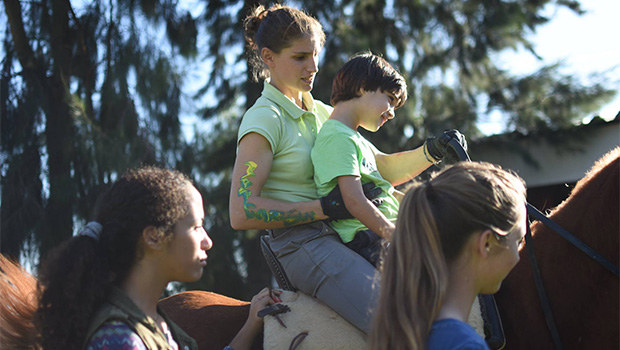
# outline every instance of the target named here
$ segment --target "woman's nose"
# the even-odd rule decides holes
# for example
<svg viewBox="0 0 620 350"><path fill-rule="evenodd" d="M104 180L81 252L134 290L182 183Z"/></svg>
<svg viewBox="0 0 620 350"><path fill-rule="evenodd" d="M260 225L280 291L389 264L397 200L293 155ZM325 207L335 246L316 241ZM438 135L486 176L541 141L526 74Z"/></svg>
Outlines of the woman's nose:
<svg viewBox="0 0 620 350"><path fill-rule="evenodd" d="M201 249L205 250L206 251L211 249L213 245L213 243L206 230L206 229L203 228L203 230L205 234L203 239L201 243Z"/></svg>
<svg viewBox="0 0 620 350"><path fill-rule="evenodd" d="M316 73L317 71L318 73L318 56L315 56L311 57L309 61L310 61L308 68L308 71Z"/></svg>

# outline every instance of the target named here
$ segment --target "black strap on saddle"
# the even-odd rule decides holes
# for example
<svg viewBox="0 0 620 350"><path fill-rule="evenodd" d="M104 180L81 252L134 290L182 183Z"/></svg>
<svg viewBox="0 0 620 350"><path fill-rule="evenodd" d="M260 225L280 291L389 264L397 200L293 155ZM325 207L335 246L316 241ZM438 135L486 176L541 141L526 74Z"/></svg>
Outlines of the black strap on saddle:
<svg viewBox="0 0 620 350"><path fill-rule="evenodd" d="M262 235L259 240L262 252L266 260L271 271L274 276L279 287L284 290L291 291L296 291L292 284L288 278L281 264L274 253L269 245L269 235Z"/></svg>
<svg viewBox="0 0 620 350"><path fill-rule="evenodd" d="M503 350L506 344L506 341L502 324L494 297L492 294L479 294L477 298L480 306L481 315L484 322L483 327L484 329L485 341L491 350Z"/></svg>

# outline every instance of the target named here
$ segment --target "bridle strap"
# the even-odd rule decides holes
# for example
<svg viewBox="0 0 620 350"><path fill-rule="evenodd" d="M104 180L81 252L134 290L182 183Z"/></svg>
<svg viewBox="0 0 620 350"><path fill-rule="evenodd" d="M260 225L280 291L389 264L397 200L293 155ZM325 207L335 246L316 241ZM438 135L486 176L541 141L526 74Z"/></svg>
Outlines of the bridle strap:
<svg viewBox="0 0 620 350"><path fill-rule="evenodd" d="M599 253L572 234L550 219L533 206L526 202L527 212L529 214L553 230L576 247L616 276L616 277L620 277L619 268ZM456 152L461 161L471 161L468 154L456 139L451 139L448 143L451 148Z"/></svg>
<svg viewBox="0 0 620 350"><path fill-rule="evenodd" d="M559 334L554 319L547 296L543 283L534 249L534 244L529 223L529 219L527 224L525 239L526 243L525 245L531 265L534 280L537 292L544 315L545 321L550 332L553 343L556 350L560 350L563 348L561 342Z"/></svg>
<svg viewBox="0 0 620 350"><path fill-rule="evenodd" d="M537 209L528 203L527 204L527 212L537 220L538 220L553 230L576 247L616 276L619 277L619 268L592 248L559 225L547 217Z"/></svg>

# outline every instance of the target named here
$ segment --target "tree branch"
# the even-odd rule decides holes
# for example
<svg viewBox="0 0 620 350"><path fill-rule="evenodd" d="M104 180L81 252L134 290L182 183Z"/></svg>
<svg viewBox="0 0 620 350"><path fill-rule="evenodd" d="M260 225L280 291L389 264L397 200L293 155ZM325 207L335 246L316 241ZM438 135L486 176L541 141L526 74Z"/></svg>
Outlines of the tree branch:
<svg viewBox="0 0 620 350"><path fill-rule="evenodd" d="M5 0L5 9L8 19L14 44L14 47L21 65L25 69L35 69L36 67L34 52L28 41L25 31L22 16L22 11L20 2L17 0Z"/></svg>

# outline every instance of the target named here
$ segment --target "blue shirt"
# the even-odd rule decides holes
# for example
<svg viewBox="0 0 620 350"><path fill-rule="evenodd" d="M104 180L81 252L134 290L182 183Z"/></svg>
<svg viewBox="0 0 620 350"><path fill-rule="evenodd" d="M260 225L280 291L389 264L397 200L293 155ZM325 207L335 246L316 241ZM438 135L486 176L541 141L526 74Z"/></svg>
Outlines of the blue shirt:
<svg viewBox="0 0 620 350"><path fill-rule="evenodd" d="M431 329L427 342L427 350L490 350L484 339L467 323L454 319L442 319L434 322Z"/></svg>

